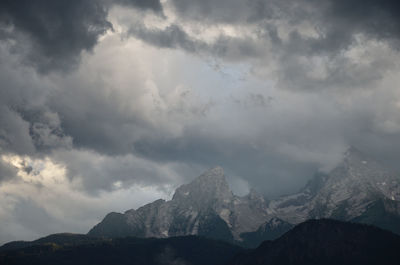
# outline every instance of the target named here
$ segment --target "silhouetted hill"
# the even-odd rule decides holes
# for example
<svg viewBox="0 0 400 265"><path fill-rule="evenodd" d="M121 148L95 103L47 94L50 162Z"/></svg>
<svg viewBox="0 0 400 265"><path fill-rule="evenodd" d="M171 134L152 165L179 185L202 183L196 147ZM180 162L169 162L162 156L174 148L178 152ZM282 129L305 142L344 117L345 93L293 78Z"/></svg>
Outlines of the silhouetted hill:
<svg viewBox="0 0 400 265"><path fill-rule="evenodd" d="M2 251L18 249L33 246L48 244L56 244L62 246L71 246L97 242L105 240L101 238L97 238L81 234L65 233L61 233L57 234L53 234L33 241L14 241L7 243L0 247L0 252Z"/></svg>
<svg viewBox="0 0 400 265"><path fill-rule="evenodd" d="M319 220L310 220L298 225L278 239L273 241L266 241L260 245L257 249L244 253L240 254L227 264L232 265L260 265L264 264L273 265L277 264L282 265L290 264L303 265L339 264L344 265L349 264L383 264L387 265L400 263L400 236L394 234L390 232L369 225L357 224L325 219Z"/></svg>
<svg viewBox="0 0 400 265"><path fill-rule="evenodd" d="M117 239L92 240L89 236L86 240L84 235L78 238L78 242L73 244L66 239L59 235L47 237L50 240L43 240L42 243L33 243L29 246L11 250L4 250L0 252L0 264L9 264L20 265L25 264L34 265L38 264L43 265L67 265L72 264L77 265L90 264L94 264L98 265L107 264L111 265L115 264L122 265L126 264L161 265L173 264L180 265L190 264L193 265L201 265L205 264L210 265L224 264L235 255L243 251L240 247L232 245L227 243L194 236L176 237L166 239L146 238L134 238L130 237ZM62 243L54 243L54 241L60 242Z"/></svg>

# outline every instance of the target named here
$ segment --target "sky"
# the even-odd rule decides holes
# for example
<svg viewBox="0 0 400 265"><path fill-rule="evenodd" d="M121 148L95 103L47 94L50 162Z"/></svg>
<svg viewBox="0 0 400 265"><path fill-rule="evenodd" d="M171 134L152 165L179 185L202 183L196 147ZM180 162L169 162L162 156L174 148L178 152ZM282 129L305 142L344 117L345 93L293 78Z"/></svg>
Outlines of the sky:
<svg viewBox="0 0 400 265"><path fill-rule="evenodd" d="M233 191L242 196L252 187L269 198L297 191L318 171L327 172L336 166L349 146L353 146L374 157L393 170L399 171L400 143L400 2L391 0L87 0L1 0L0 8L0 243L16 240L30 240L56 232L85 233L111 211L123 212L160 198L170 199L176 187L191 180L207 169L219 165L223 167Z"/></svg>

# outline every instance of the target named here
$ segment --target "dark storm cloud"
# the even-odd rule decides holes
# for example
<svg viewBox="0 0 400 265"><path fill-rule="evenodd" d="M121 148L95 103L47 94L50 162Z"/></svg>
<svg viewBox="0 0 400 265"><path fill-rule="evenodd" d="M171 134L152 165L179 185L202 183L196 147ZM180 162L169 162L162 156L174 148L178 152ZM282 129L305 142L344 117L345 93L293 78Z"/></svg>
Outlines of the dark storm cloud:
<svg viewBox="0 0 400 265"><path fill-rule="evenodd" d="M27 37L31 42L30 47L17 47L17 49L31 49L28 52L28 60L42 71L48 71L54 68L67 68L78 61L82 50L90 51L97 42L99 36L103 34L113 26L107 20L107 8L103 5L103 1L96 1L92 0L84 1L74 0L70 1L48 0L31 1L27 0L6 0L1 2L0 7L0 16L1 28L3 32L7 32L6 40L23 41Z"/></svg>
<svg viewBox="0 0 400 265"><path fill-rule="evenodd" d="M375 35L381 38L399 37L400 31L400 5L398 1L392 0L368 0L364 1L360 0L262 0L250 0L246 1L234 0L223 0L219 1L205 0L172 0L173 5L176 9L181 17L207 22L242 23L256 23L269 20L284 19L293 24L303 21L308 20L314 23L318 22L318 27L322 27L321 30L327 30L324 46L329 45L333 48L337 48L341 46L340 42L349 38L352 33L361 31ZM327 43L328 38L334 42Z"/></svg>
<svg viewBox="0 0 400 265"><path fill-rule="evenodd" d="M338 25L331 27L333 32L342 31L348 31L353 30L354 32L361 31L379 38L392 38L396 39L400 37L400 2L393 0L385 0L381 1L375 0L365 0L367 1L355 0L348 1L342 0L337 1L331 0L329 1L325 1L327 6L325 13L327 21L332 25Z"/></svg>
<svg viewBox="0 0 400 265"><path fill-rule="evenodd" d="M74 0L67 1L59 0L39 0L35 1L25 0L5 0L0 2L0 40L10 45L14 52L23 55L24 59L27 63L32 65L42 72L48 72L57 69L67 70L74 66L79 62L81 51L92 51L93 47L97 44L99 37L104 34L107 30L112 30L112 25L107 19L108 12L112 5L117 4L143 9L153 10L158 13L163 11L160 2L156 0L147 1L143 0L84 0L86 1Z"/></svg>
<svg viewBox="0 0 400 265"><path fill-rule="evenodd" d="M53 89L52 85L45 80L39 79L34 70L20 65L2 49L0 55L7 63L0 64L0 82L2 86L0 90L0 146L3 152L21 155L31 155L50 152L53 148L64 147L70 147L72 144L72 139L63 133L59 116L47 106L46 102L48 95Z"/></svg>

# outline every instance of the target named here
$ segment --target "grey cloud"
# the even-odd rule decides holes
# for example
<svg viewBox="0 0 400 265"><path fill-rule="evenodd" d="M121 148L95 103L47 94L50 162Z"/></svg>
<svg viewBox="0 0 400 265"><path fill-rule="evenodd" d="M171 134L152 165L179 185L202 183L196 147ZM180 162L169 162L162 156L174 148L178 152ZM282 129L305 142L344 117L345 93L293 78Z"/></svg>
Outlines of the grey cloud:
<svg viewBox="0 0 400 265"><path fill-rule="evenodd" d="M365 1L357 0L321 0L314 0L310 1L306 0L297 1L291 0L250 0L246 1L234 0L223 0L219 1L203 0L194 0L190 1L182 0L173 0L172 3L180 16L187 19L196 20L205 22L210 21L214 23L218 22L231 23L257 23L261 21L276 20L283 19L293 24L308 20L314 23L318 23L318 27L322 27L321 30L327 30L321 40L326 42L325 45L336 45L335 39L342 41L351 37L352 33L361 31L375 35L382 38L394 37L399 38L399 20L400 6L398 1L392 0L369 0ZM328 40L334 41L328 44Z"/></svg>
<svg viewBox="0 0 400 265"><path fill-rule="evenodd" d="M55 68L60 69L68 68L79 60L79 55L83 50L90 51L97 42L99 36L113 27L107 20L107 8L103 5L103 1L79 1L75 0L71 1L57 1L41 0L37 1L21 0L16 1L10 0L1 1L0 8L0 14L1 30L7 32L12 32L7 36L7 40L25 42L19 46L26 44L26 38L32 42L26 47L16 47L20 49L29 49L27 56L29 62L42 71L46 72Z"/></svg>
<svg viewBox="0 0 400 265"><path fill-rule="evenodd" d="M326 2L328 7L326 11L327 18L331 25L341 25L341 30L346 31L351 30L358 31L362 31L368 34L371 34L379 38L400 38L400 5L398 1L392 0L386 0L382 1L372 0L362 1L358 0L346 1L342 0L336 1L331 0Z"/></svg>
<svg viewBox="0 0 400 265"><path fill-rule="evenodd" d="M113 0L114 2L115 3L120 5L129 6L146 10L151 10L157 13L159 13L163 11L162 5L161 4L159 0Z"/></svg>
<svg viewBox="0 0 400 265"><path fill-rule="evenodd" d="M17 172L15 168L5 163L1 160L0 161L0 185L2 181L6 181L11 179L15 177L17 173ZM1 153L1 148L0 151Z"/></svg>
<svg viewBox="0 0 400 265"><path fill-rule="evenodd" d="M10 50L23 56L23 60L28 64L33 66L43 73L50 72L56 70L70 70L79 63L81 54L84 50L90 52L97 43L100 36L109 30L113 29L112 25L107 19L109 9L116 4L138 8L144 10L152 10L158 13L162 12L162 7L159 0L153 0L149 1L143 0L88 0L84 1L76 0L65 1L59 0L40 0L36 1L22 0L5 0L0 3L0 40L10 46Z"/></svg>
<svg viewBox="0 0 400 265"><path fill-rule="evenodd" d="M247 61L256 62L254 68L275 67L280 87L298 90L320 90L334 88L359 88L381 79L385 71L394 67L393 61L377 54L368 63L362 64L357 60L347 57L346 53L360 46L367 46L370 40L382 42L397 51L400 30L399 5L396 1L377 1L373 0L363 1L354 0L350 1L295 1L291 0L277 1L272 0L266 1L253 0L247 1L188 1L174 0L172 4L179 15L180 24L190 23L203 25L203 30L207 31L207 25L227 24L248 29L258 37L220 35L211 43L191 36L178 24L173 24L163 30L148 28L136 25L130 29L130 34L158 47L180 49L196 54L212 56L231 61ZM312 58L321 59L319 65L313 65ZM313 73L313 71L323 69L325 73Z"/></svg>
<svg viewBox="0 0 400 265"><path fill-rule="evenodd" d="M12 111L4 106L0 106L0 145L4 151L9 151L20 154L33 154L35 150L34 146L29 135L29 124L20 117L17 113Z"/></svg>
<svg viewBox="0 0 400 265"><path fill-rule="evenodd" d="M241 125L233 135L227 135L222 127L210 127L205 124L193 127L187 127L184 133L178 138L170 138L164 137L154 138L148 137L136 142L135 147L135 154L148 159L158 161L162 163L176 161L180 161L186 164L197 164L204 169L213 165L220 165L226 169L228 175L239 176L249 182L250 187L258 187L260 191L270 196L274 196L295 191L307 181L315 172L324 167L323 163L327 164L328 168L336 165L346 147L345 139L338 138L338 132L331 132L331 138L327 140L326 133L335 127L332 123L339 123L343 121L328 120L325 125L323 121L316 121L308 127L299 128L295 121L300 117L294 117L284 122L284 128L278 128L280 122L271 117L267 119L274 129L262 128L265 122L259 117L252 117L252 123L259 125L258 130L261 136L243 136L247 130L251 130L247 122L240 119L235 121ZM281 151L282 146L292 144L294 148L287 152ZM230 128L234 127L228 122L222 126ZM306 152L313 152L314 157L306 156ZM320 126L325 126L325 129L313 131Z"/></svg>
<svg viewBox="0 0 400 265"><path fill-rule="evenodd" d="M133 154L110 156L87 150L61 150L55 151L52 155L53 160L66 166L67 172L67 176L71 181L78 180L82 185L81 189L87 194L94 196L99 196L105 192L111 192L123 189L128 189L133 186L149 187L153 187L163 192L167 193L171 192L170 187L179 185L186 181L186 178L191 178L201 173L204 168L200 166L189 163L187 164L182 161L169 161L160 163L152 159L144 159Z"/></svg>
<svg viewBox="0 0 400 265"><path fill-rule="evenodd" d="M0 82L2 86L0 90L0 146L5 153L10 153L22 155L34 155L49 152L52 148L69 147L72 145L72 139L63 133L60 117L47 106L46 102L49 95L54 88L49 80L45 79L40 79L33 69L21 65L14 61L15 57L11 56L7 51L1 50L0 55L7 63L0 63Z"/></svg>
<svg viewBox="0 0 400 265"><path fill-rule="evenodd" d="M261 55L266 52L262 47L264 42L262 40L258 43L246 38L239 38L221 35L212 43L208 43L200 39L196 39L191 36L180 26L176 24L172 24L164 29L156 29L148 28L143 24L138 23L134 25L129 29L128 34L144 41L152 45L163 48L181 49L188 52L203 55L210 55L231 61L239 61L254 58Z"/></svg>
<svg viewBox="0 0 400 265"><path fill-rule="evenodd" d="M183 0L172 0L173 5L181 17L198 20L208 23L222 22L229 23L241 23L244 21L257 21L255 20L270 18L276 16L275 10L279 4L279 1L273 1L253 0L249 1L231 0L223 0L219 1L205 0L204 1L198 0L187 1Z"/></svg>
<svg viewBox="0 0 400 265"><path fill-rule="evenodd" d="M185 50L189 52L197 53L207 49L207 44L201 41L197 41L190 37L180 26L176 25L172 25L162 30L156 29L150 29L146 28L143 24L137 24L130 28L128 34L133 35L141 39L146 42L159 47L168 48L177 48Z"/></svg>

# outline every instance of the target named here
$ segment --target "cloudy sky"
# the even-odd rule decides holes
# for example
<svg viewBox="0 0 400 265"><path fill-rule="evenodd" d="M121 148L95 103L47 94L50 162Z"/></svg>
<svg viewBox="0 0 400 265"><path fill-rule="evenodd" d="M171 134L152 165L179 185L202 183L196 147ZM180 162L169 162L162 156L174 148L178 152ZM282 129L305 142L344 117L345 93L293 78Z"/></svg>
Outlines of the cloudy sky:
<svg viewBox="0 0 400 265"><path fill-rule="evenodd" d="M399 170L400 144L400 2L391 0L72 0L1 0L0 8L0 243L18 239L32 239L55 232L86 232L108 212L127 210L159 198L169 199L175 187L192 179L208 168L218 165L223 167L235 192L243 195L251 186L269 197L296 191L317 171L329 171L339 162L345 150L352 145L374 157L395 170Z"/></svg>

